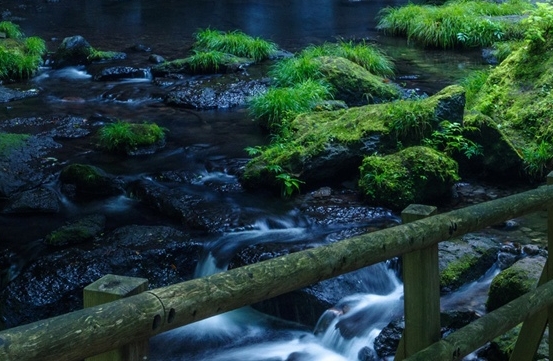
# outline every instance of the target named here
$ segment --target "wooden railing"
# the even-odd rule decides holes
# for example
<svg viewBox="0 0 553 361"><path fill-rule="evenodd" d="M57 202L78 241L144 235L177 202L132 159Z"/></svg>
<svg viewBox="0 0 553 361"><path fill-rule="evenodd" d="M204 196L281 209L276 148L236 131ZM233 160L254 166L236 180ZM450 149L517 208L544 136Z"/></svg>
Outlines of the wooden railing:
<svg viewBox="0 0 553 361"><path fill-rule="evenodd" d="M553 185L546 185L530 191L437 215L430 215L435 211L425 206L410 206L404 213L404 224L316 248L310 249L190 281L147 291L126 298L13 328L0 332L0 360L26 361L37 360L48 361L79 360L123 347L131 343L144 341L157 334L219 314L283 294L302 287L402 255L408 270L404 276L406 318L404 335L395 359L420 360L457 360L523 321L525 322L514 355L513 361L530 360L534 354L548 319L553 316L553 281L553 262L549 259L544 269L540 288L494 311L439 341L439 290L435 279L438 273L437 244L441 241L453 238L549 207L548 226L549 250L553 249L552 223ZM553 346L550 350L550 360L553 353ZM550 173L548 184L553 179ZM144 356L135 356L142 361Z"/></svg>

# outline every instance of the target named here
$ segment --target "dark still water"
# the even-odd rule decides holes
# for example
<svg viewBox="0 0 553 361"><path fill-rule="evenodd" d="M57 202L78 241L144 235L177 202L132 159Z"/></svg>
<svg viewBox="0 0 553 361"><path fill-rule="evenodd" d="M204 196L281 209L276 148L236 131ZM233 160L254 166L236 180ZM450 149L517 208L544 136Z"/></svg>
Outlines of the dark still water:
<svg viewBox="0 0 553 361"><path fill-rule="evenodd" d="M62 165L75 163L92 164L125 181L142 180L162 189L198 199L200 210L216 221L222 209L231 212L228 223L213 221L213 228L205 232L193 232L184 224L160 215L126 195L78 204L60 194L61 210L57 214L18 216L0 214L0 248L13 254L12 282L16 283L28 266L43 256L57 251L45 247L42 241L46 235L72 219L99 213L106 217L105 234L127 225L170 226L192 234L194 239L205 246L205 256L194 265L198 277L225 270L231 257L242 248L263 243L302 243L316 246L350 236L358 232L398 223L398 217L387 210L342 200L342 204L317 208L265 194L254 194L243 191L230 169L247 161L246 147L267 144L270 140L251 119L245 107L204 111L176 108L165 105L161 96L164 87L148 78L105 82L94 81L89 67L70 67L57 70L45 67L37 76L23 83L5 85L17 89L36 89L38 96L3 104L0 108L0 124L17 118L81 116L87 124L101 124L118 119L133 122L154 122L168 130L166 146L156 153L131 157L111 155L99 151L91 137L55 140L62 145L44 161ZM171 0L82 0L20 1L0 0L0 10L4 19L18 23L27 36L38 36L46 40L52 53L66 36L82 35L96 49L127 52L128 58L116 64L148 68L148 55L155 52L169 60L186 57L198 29L238 30L273 41L283 49L293 52L307 46L337 39L369 39L375 41L393 58L397 68L397 82L430 94L458 80L470 70L483 67L480 54L473 52L459 53L423 50L407 44L405 40L389 38L375 30L377 14L382 7L403 5L406 1L274 0L181 1ZM152 360L271 360L357 360L360 349L371 346L380 329L392 319L402 313L402 284L385 265L376 265L347 277L347 282L360 285L359 294L336 295L353 319L367 320L355 338L343 339L331 321L328 329L321 327L317 334L298 325L286 323L245 308L152 339ZM74 308L74 304L56 307L54 301L47 316ZM130 51L136 43L152 48L148 53ZM74 285L74 294L80 295L83 285L70 278L66 283ZM44 186L59 191L55 173ZM247 70L252 74L268 70L265 65ZM305 209L320 213L320 220L306 214ZM182 265L169 263L176 270ZM160 176L171 174L172 180ZM82 281L86 275L75 275Z"/></svg>

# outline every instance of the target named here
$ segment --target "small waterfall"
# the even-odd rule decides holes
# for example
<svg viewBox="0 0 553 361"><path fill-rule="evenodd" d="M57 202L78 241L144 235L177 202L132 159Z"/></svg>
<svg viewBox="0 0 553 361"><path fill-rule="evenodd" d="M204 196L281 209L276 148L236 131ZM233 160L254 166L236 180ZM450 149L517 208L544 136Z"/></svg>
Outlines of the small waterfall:
<svg viewBox="0 0 553 361"><path fill-rule="evenodd" d="M380 332L389 322L403 314L403 286L393 271L387 268L386 263L380 263L365 269L370 276L366 278L371 282L365 284L368 293L357 294L345 297L336 305L324 313L319 320L315 328L315 334L319 336L324 346L337 352L352 361L358 360L359 351L367 347L373 351L374 340Z"/></svg>

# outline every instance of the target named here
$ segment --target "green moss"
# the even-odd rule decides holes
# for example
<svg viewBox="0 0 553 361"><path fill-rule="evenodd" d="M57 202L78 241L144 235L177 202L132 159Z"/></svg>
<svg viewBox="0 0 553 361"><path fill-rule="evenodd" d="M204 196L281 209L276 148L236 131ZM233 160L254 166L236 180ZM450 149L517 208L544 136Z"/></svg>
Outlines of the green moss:
<svg viewBox="0 0 553 361"><path fill-rule="evenodd" d="M121 152L129 152L135 150L140 147L151 146L164 140L166 130L153 123L134 124L121 121L120 121L104 126L100 131L100 146L108 151Z"/></svg>
<svg viewBox="0 0 553 361"><path fill-rule="evenodd" d="M488 311L492 311L532 290L536 284L536 280L529 276L529 273L525 270L511 267L499 273L493 280L490 286L486 307Z"/></svg>
<svg viewBox="0 0 553 361"><path fill-rule="evenodd" d="M52 232L45 237L45 243L50 246L61 246L86 242L92 240L103 231L105 224L105 217L98 215L92 215L61 227Z"/></svg>
<svg viewBox="0 0 553 361"><path fill-rule="evenodd" d="M486 81L470 103L472 110L479 112L489 117L501 131L516 153L523 157L524 165L518 172L525 173L531 179L542 179L543 175L552 169L553 147L548 146L553 143L553 86L553 38L545 36L542 40L537 34L543 35L553 31L553 5L541 6L528 16L532 21L527 24L526 42L515 50L498 66L491 71Z"/></svg>
<svg viewBox="0 0 553 361"><path fill-rule="evenodd" d="M0 132L0 156L5 156L13 150L20 148L24 146L25 142L30 136L27 134L20 134Z"/></svg>
<svg viewBox="0 0 553 361"><path fill-rule="evenodd" d="M126 58L126 54L121 52L109 51L104 51L96 49L92 49L90 53L87 58L89 62L96 62L113 60L122 59Z"/></svg>
<svg viewBox="0 0 553 361"><path fill-rule="evenodd" d="M82 189L91 190L104 187L110 183L109 179L102 170L94 166L82 164L71 164L63 169L60 174L60 181L69 184L73 184Z"/></svg>
<svg viewBox="0 0 553 361"><path fill-rule="evenodd" d="M447 197L454 182L459 179L457 172L458 168L457 163L452 159L430 148L419 146L415 146L403 150L397 153L385 156L370 156L365 158L360 168L360 174L359 187L369 202L398 209L402 209L412 203L424 203Z"/></svg>

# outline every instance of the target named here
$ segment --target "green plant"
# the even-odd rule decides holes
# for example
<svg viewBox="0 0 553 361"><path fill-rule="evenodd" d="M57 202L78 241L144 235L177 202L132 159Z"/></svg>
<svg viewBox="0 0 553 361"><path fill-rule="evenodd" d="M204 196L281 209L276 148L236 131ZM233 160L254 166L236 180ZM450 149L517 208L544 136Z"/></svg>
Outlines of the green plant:
<svg viewBox="0 0 553 361"><path fill-rule="evenodd" d="M194 50L194 54L188 58L188 60L190 67L194 73L213 73L218 71L225 58L225 54L219 51L202 51Z"/></svg>
<svg viewBox="0 0 553 361"><path fill-rule="evenodd" d="M208 51L212 50L230 54L241 57L245 57L253 59L258 62L269 57L277 51L277 46L272 42L259 38L254 38L238 30L230 32L223 32L208 28L198 30L195 35L196 39L195 48L199 50Z"/></svg>
<svg viewBox="0 0 553 361"><path fill-rule="evenodd" d="M312 80L308 80L290 87L278 88L271 88L264 94L252 98L249 102L249 107L250 113L254 119L260 121L263 126L270 130L277 132L284 126L289 119L298 114L310 111L315 104L331 97L331 90L326 86L318 82Z"/></svg>
<svg viewBox="0 0 553 361"><path fill-rule="evenodd" d="M553 145L545 141L541 141L540 143L535 146L530 146L522 150L523 159L525 166L525 171L531 178L536 179L541 179L545 173L549 168L553 159Z"/></svg>
<svg viewBox="0 0 553 361"><path fill-rule="evenodd" d="M283 197L287 198L292 196L296 192L300 193L300 184L306 183L294 177L287 173L280 173L274 177L281 183L281 187L282 191L281 193Z"/></svg>
<svg viewBox="0 0 553 361"><path fill-rule="evenodd" d="M443 152L450 156L457 152L462 153L465 157L469 159L473 156L482 154L482 146L464 137L463 134L464 130L469 130L464 128L461 124L454 122L444 121L440 123L440 129L433 132L430 138L426 138L423 140L423 144L430 147ZM474 128L470 130L477 130Z"/></svg>
<svg viewBox="0 0 553 361"><path fill-rule="evenodd" d="M46 53L46 45L43 39L36 37L29 37L24 40L24 45L26 49L26 53L31 56L41 56Z"/></svg>
<svg viewBox="0 0 553 361"><path fill-rule="evenodd" d="M46 51L46 46L44 41L36 36L24 39L5 39L0 42L0 78L7 79L21 79L28 78L35 73L42 62L42 56Z"/></svg>
<svg viewBox="0 0 553 361"><path fill-rule="evenodd" d="M443 6L417 5L411 4L398 8L387 7L379 13L378 29L393 35L401 35L424 46L444 48L463 47L477 47L488 46L497 41L520 36L520 30L518 25L500 16L507 15L521 15L525 11L531 8L531 4L525 1L515 0L500 3L478 0L474 1L458 0L446 2Z"/></svg>
<svg viewBox="0 0 553 361"><path fill-rule="evenodd" d="M525 38L528 42L533 50L539 49L541 44L545 43L547 38L548 38L553 27L553 7L550 3L544 2L545 3L538 2L533 10L529 11L527 17L521 22L526 28Z"/></svg>
<svg viewBox="0 0 553 361"><path fill-rule="evenodd" d="M119 121L106 125L100 131L100 146L109 151L130 151L142 146L149 146L161 141L164 139L166 130L156 124L151 123L137 124L129 123L121 121Z"/></svg>
<svg viewBox="0 0 553 361"><path fill-rule="evenodd" d="M391 131L394 133L398 141L405 142L408 144L417 143L427 136L431 129L431 123L434 119L434 115L432 109L424 104L421 100L406 101L402 100L387 104L388 109L386 113L387 121Z"/></svg>
<svg viewBox="0 0 553 361"><path fill-rule="evenodd" d="M313 57L300 55L300 56L284 59L274 64L269 71L269 75L274 79L275 86L284 87L291 87L297 84L310 80L315 80L320 81L324 77L320 70L320 65L315 61Z"/></svg>
<svg viewBox="0 0 553 361"><path fill-rule="evenodd" d="M16 39L22 38L24 35L19 26L19 25L13 23L9 21L3 21L1 22L0 23L0 32L5 33L7 38L11 38Z"/></svg>

